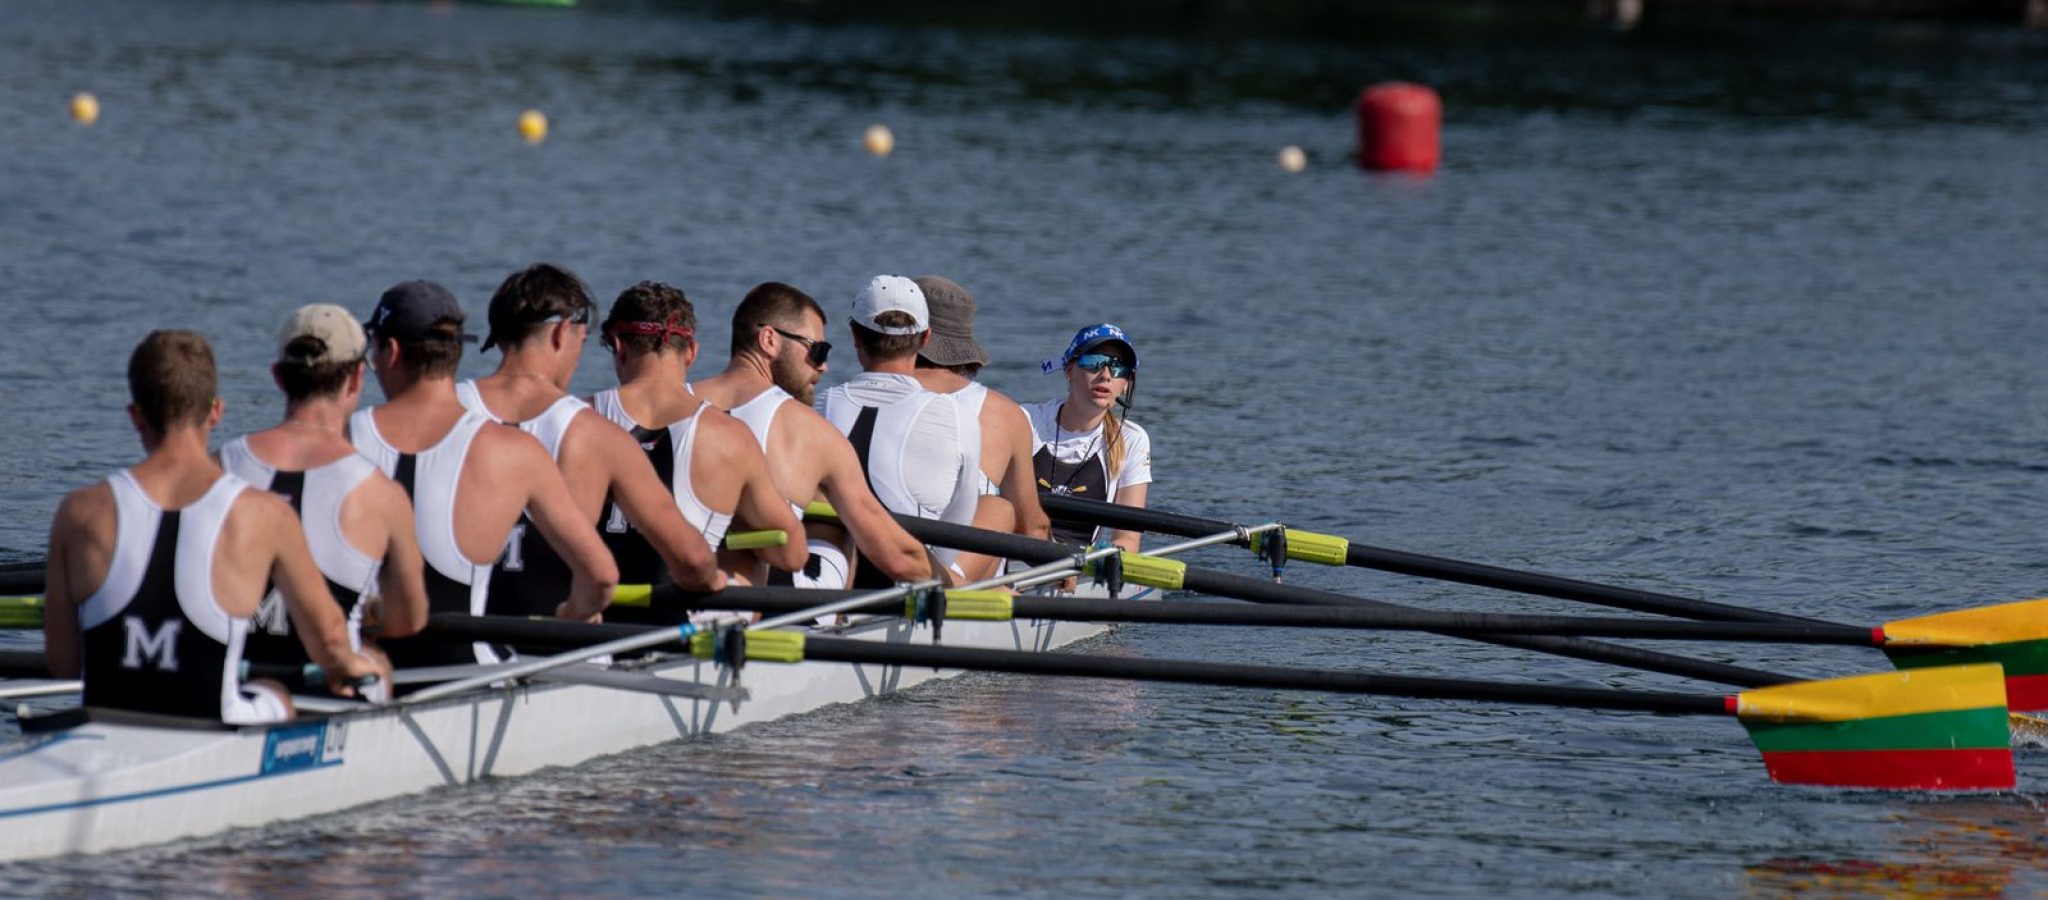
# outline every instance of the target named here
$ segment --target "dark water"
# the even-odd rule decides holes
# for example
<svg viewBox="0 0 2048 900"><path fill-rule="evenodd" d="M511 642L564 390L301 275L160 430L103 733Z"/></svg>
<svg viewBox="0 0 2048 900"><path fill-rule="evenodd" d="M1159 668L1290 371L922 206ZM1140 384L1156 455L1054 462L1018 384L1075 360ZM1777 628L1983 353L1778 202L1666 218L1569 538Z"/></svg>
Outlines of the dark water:
<svg viewBox="0 0 2048 900"><path fill-rule="evenodd" d="M0 562L36 559L58 494L132 460L120 361L149 328L198 327L218 344L231 433L265 425L279 412L263 368L277 321L305 301L366 308L388 283L427 276L451 285L475 315L503 273L539 258L571 264L605 297L644 277L680 283L699 302L709 365L723 359L724 317L751 283L787 279L837 307L873 272L943 272L979 295L992 384L1030 400L1058 390L1035 366L1081 324L1113 318L1137 335L1145 363L1137 413L1156 441L1159 506L1247 519L1275 516L1374 542L1863 623L2043 593L2048 443L2039 349L2048 338L2048 43L2001 28L1715 22L1619 36L1562 25L1461 21L1319 39L1167 33L1138 36L786 20L645 6L559 11L381 4L13 0L0 18L0 277L10 324L0 331ZM881 703L320 820L155 851L9 867L5 892L639 894L1241 893L1270 890L1428 895L2033 894L2048 888L2042 757L2022 758L2022 792L1968 798L1805 791L1772 786L1730 722L1204 689L977 677ZM1694 690L1690 683L1428 638L1134 627L1090 651ZM1353 90L1393 75L1436 83L1447 99L1446 169L1433 180L1365 176L1346 168ZM1296 571L1297 580L1441 608L1562 609L1559 605L1362 572ZM1689 651L1800 674L1846 674L1882 664L1852 651L1720 646ZM550 140L525 147L512 124L527 106L553 118ZM873 159L857 143L873 121L896 130L896 155ZM74 127L63 105L84 89L104 104L97 126ZM1307 148L1310 170L1287 177L1272 162L1283 144ZM592 353L576 387L595 390L608 375ZM1252 571L1221 550L1198 561Z"/></svg>

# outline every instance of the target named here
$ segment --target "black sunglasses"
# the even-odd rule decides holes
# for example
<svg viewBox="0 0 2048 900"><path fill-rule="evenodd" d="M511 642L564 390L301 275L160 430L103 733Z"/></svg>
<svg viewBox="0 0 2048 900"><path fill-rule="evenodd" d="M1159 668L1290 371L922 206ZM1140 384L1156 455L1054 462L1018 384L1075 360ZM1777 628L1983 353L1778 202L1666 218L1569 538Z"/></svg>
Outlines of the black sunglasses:
<svg viewBox="0 0 2048 900"><path fill-rule="evenodd" d="M807 360L813 367L822 367L827 364L827 359L832 348L832 344L826 341L813 339L770 325L770 328L778 334L803 346L807 349Z"/></svg>

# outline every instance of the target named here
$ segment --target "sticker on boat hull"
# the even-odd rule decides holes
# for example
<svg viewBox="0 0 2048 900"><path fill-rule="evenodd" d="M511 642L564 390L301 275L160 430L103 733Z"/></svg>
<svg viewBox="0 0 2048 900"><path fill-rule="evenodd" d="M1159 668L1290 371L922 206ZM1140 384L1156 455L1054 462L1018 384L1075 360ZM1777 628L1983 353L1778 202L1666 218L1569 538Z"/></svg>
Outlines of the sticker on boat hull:
<svg viewBox="0 0 2048 900"><path fill-rule="evenodd" d="M312 722L271 728L266 734L265 747L260 773L264 775L280 774L339 763L345 743L345 722Z"/></svg>

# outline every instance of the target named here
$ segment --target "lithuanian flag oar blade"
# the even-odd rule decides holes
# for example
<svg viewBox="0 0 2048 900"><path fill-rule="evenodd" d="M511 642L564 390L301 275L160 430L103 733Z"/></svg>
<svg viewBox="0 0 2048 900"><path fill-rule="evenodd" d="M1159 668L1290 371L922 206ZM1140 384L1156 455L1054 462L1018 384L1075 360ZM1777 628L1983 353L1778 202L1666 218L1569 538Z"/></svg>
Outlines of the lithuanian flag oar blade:
<svg viewBox="0 0 2048 900"><path fill-rule="evenodd" d="M2004 673L1994 664L1926 668L1782 685L1747 691L1730 698L1730 704L1762 754L1771 778L1782 783L1865 788L1956 790L2012 789L2016 778L2008 724Z"/></svg>
<svg viewBox="0 0 2048 900"><path fill-rule="evenodd" d="M1884 624L1885 652L1895 666L1906 670L1996 662L2004 668L2008 708L2017 712L2048 709L2048 599L2038 599L1962 610Z"/></svg>

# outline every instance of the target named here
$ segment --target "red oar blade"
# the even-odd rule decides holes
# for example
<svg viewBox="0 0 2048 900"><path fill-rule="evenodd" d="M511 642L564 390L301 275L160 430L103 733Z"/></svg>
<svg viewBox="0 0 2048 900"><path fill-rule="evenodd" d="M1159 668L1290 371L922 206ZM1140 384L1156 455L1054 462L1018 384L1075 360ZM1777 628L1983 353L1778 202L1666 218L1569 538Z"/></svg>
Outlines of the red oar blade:
<svg viewBox="0 0 2048 900"><path fill-rule="evenodd" d="M1988 606L1887 623L1883 627L1885 652L1895 666L1904 669L1995 663L2004 667L2008 708L2020 712L2048 709L2048 598Z"/></svg>
<svg viewBox="0 0 2048 900"><path fill-rule="evenodd" d="M1777 782L1820 786L1911 790L2004 790L2016 785L2002 670L1995 664L1920 669L1783 685L1744 692L1730 702L1764 757L1769 774Z"/></svg>

